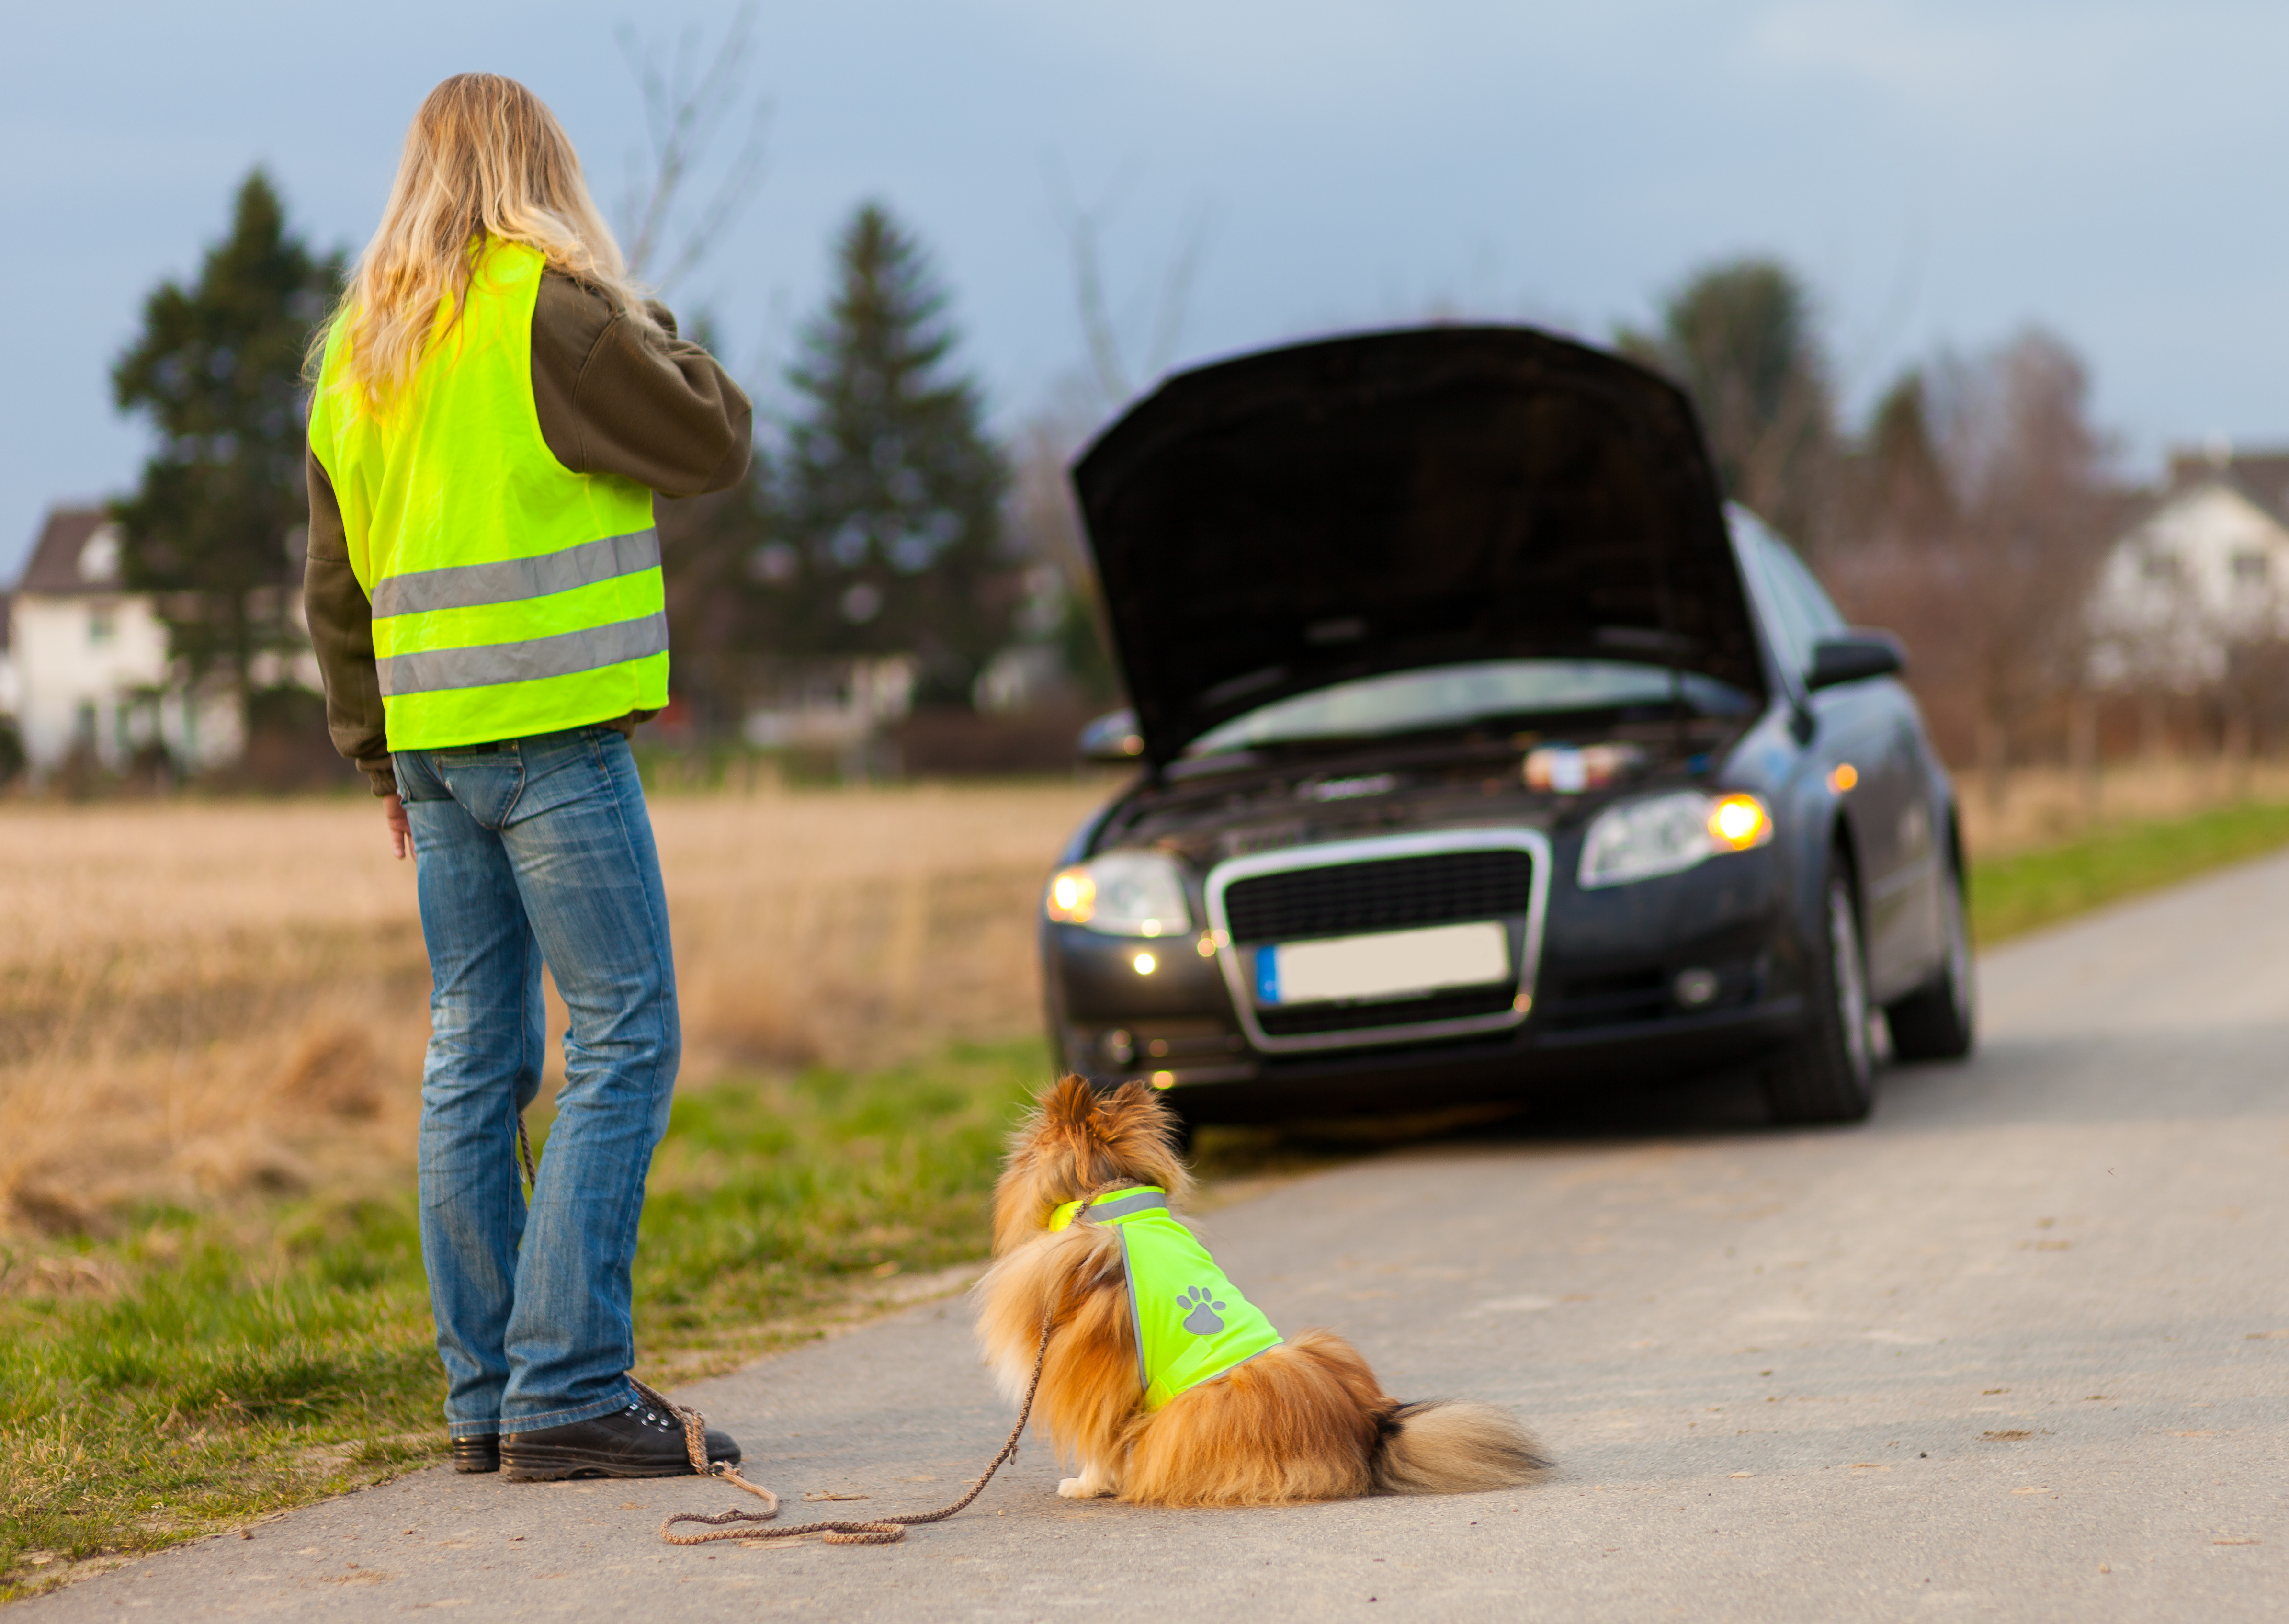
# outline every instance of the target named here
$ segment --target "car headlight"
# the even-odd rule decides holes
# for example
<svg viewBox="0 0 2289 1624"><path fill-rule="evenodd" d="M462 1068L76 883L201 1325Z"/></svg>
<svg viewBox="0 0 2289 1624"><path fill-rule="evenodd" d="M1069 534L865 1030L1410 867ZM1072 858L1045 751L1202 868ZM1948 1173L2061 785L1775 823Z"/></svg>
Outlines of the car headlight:
<svg viewBox="0 0 2289 1624"><path fill-rule="evenodd" d="M1607 808L1592 821L1584 840L1577 881L1583 889L1600 888L1683 871L1714 855L1760 846L1771 839L1773 826L1768 810L1756 796L1742 793L1714 796L1695 791L1682 791L1625 802Z"/></svg>
<svg viewBox="0 0 2289 1624"><path fill-rule="evenodd" d="M1115 852L1059 871L1050 881L1043 903L1050 920L1079 924L1108 935L1155 937L1188 932L1192 923L1182 874L1173 859L1153 852Z"/></svg>

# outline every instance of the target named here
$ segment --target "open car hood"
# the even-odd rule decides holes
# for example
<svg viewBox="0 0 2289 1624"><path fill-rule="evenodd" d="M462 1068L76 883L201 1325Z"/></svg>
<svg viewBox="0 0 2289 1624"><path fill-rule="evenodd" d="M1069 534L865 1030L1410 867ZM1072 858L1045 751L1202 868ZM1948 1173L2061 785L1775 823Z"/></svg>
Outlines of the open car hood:
<svg viewBox="0 0 2289 1624"><path fill-rule="evenodd" d="M1521 657L1620 658L1703 673L1755 695L1765 690L1756 635L1695 415L1683 393L1647 369L1530 329L1440 327L1349 337L1246 356L1173 377L1097 438L1073 476L1147 759L1165 763L1211 727L1269 701L1349 678L1467 660Z"/></svg>

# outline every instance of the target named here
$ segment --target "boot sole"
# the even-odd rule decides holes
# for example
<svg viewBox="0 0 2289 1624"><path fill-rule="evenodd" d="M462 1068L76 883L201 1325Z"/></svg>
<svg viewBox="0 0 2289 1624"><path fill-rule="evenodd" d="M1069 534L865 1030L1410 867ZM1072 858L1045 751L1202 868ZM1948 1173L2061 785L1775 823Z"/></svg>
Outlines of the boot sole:
<svg viewBox="0 0 2289 1624"><path fill-rule="evenodd" d="M582 1478L647 1478L694 1475L687 1460L653 1465L602 1457L586 1451L545 1448L503 1453L500 1475L509 1482L540 1482ZM734 1458L727 1463L738 1465Z"/></svg>

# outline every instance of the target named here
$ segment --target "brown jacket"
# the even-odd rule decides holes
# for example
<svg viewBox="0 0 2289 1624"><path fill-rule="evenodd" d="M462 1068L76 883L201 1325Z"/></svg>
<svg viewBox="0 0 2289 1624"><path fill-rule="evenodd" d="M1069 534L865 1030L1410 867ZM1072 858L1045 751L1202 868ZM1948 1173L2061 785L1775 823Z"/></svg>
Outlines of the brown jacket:
<svg viewBox="0 0 2289 1624"><path fill-rule="evenodd" d="M703 348L676 338L673 316L659 304L648 307L666 337L646 332L586 285L553 268L541 277L531 331L532 387L540 429L550 452L570 472L624 475L666 496L683 497L727 489L744 476L751 452L752 412L748 399ZM305 451L310 508L304 594L310 634L326 690L329 732L337 748L367 773L376 796L395 792L376 668L370 600L352 572L336 492L316 456ZM650 713L636 713L613 724L628 732Z"/></svg>

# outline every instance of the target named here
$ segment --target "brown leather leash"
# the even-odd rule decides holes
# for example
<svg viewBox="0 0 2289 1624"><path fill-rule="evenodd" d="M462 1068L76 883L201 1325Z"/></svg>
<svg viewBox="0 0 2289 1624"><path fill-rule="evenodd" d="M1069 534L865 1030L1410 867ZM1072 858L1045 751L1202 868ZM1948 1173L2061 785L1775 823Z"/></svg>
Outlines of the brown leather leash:
<svg viewBox="0 0 2289 1624"><path fill-rule="evenodd" d="M903 1540L907 1527L936 1523L953 1516L976 1500L1001 1466L1015 1457L1040 1384L1055 1321L1047 1318L1018 1420L1001 1449L961 1499L934 1512L859 1520L826 1521L760 1529L742 1525L769 1523L777 1516L779 1501L773 1491L746 1480L733 1465L709 1462L706 1456L704 1417L696 1410L678 1404L633 1376L630 1382L642 1396L682 1422L690 1461L698 1476L719 1477L767 1502L759 1512L733 1509L713 1515L685 1513L670 1516L661 1524L660 1538L672 1545L689 1546L725 1540L780 1540L817 1533L829 1545L881 1545ZM714 1532L685 1535L669 1532L680 1522L708 1525Z"/></svg>

